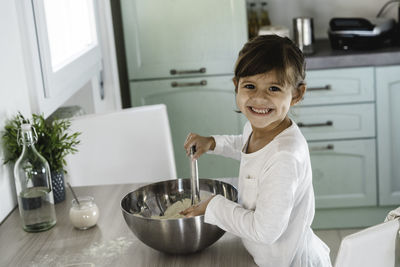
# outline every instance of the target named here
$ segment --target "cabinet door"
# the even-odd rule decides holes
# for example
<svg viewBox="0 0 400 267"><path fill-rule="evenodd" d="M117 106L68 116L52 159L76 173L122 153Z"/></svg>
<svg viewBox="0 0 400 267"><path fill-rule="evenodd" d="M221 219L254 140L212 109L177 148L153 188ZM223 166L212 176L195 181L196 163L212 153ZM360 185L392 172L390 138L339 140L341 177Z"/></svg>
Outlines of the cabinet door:
<svg viewBox="0 0 400 267"><path fill-rule="evenodd" d="M365 102L374 101L374 70L371 66L364 68L353 68L339 69L319 70L307 71L306 79L307 85L307 91L304 98L300 103L300 105L311 105L334 104Z"/></svg>
<svg viewBox="0 0 400 267"><path fill-rule="evenodd" d="M377 130L378 140L379 192L379 200L381 205L400 205L400 117L399 119L400 111L400 66L393 66L391 67L380 67L376 69L377 91Z"/></svg>
<svg viewBox="0 0 400 267"><path fill-rule="evenodd" d="M295 106L290 112L291 118L297 123L306 139L310 141L315 140L347 139L354 138L375 137L375 106L372 102L367 104L354 104L307 107Z"/></svg>
<svg viewBox="0 0 400 267"><path fill-rule="evenodd" d="M188 79L166 80L135 82L131 82L131 100L134 106L157 104L162 103L166 104L171 128L178 177L185 178L190 177L190 169L189 160L185 153L183 146L185 140L189 132L197 133L204 136L208 136L212 134L240 134L242 130L240 117L242 115L235 112L236 108L234 88L230 75L221 77L195 78ZM199 177L203 178L222 177L238 177L239 162L235 160L224 158L220 156L204 154L198 161L199 169Z"/></svg>
<svg viewBox="0 0 400 267"><path fill-rule="evenodd" d="M247 39L246 5L244 0L220 0L216 1L212 0L193 1L183 0L121 0L123 27L128 70L130 80L137 80L151 78L216 74L228 74L233 72L233 67L239 51ZM176 74L171 74L171 70L177 70ZM199 71L204 68L204 72Z"/></svg>
<svg viewBox="0 0 400 267"><path fill-rule="evenodd" d="M369 206L376 205L376 174L375 139L365 140L340 141L330 142L309 142L309 145L313 176L313 183L315 194L317 208L331 208L348 207Z"/></svg>

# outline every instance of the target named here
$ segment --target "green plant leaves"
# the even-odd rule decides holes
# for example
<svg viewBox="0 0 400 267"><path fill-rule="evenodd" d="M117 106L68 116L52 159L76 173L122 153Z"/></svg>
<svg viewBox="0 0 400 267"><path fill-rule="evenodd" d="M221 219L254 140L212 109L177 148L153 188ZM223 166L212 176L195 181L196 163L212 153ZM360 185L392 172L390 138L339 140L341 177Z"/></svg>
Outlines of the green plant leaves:
<svg viewBox="0 0 400 267"><path fill-rule="evenodd" d="M75 153L78 151L76 147L80 142L78 139L80 132L71 133L67 132L71 125L70 121L66 119L58 120L54 120L50 122L46 121L42 115L32 114L32 121L30 122L37 132L38 139L35 147L40 154L47 159L48 162L52 171L62 171L67 172L64 168L66 165L65 157L71 153ZM5 154L4 164L10 162L14 162L18 159L22 152L22 146L19 145L17 140L18 136L18 132L22 123L29 122L20 112L15 117L8 121L6 123L2 137Z"/></svg>

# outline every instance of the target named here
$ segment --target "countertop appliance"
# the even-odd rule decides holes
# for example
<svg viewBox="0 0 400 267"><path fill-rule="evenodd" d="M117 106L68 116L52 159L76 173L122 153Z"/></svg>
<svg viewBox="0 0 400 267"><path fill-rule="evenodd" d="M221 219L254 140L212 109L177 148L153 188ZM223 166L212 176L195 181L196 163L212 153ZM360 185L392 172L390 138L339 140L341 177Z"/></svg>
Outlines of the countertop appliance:
<svg viewBox="0 0 400 267"><path fill-rule="evenodd" d="M330 28L328 32L330 42L333 49L350 50L361 50L378 48L392 43L395 31L395 23L394 19L382 18L332 18L330 21Z"/></svg>

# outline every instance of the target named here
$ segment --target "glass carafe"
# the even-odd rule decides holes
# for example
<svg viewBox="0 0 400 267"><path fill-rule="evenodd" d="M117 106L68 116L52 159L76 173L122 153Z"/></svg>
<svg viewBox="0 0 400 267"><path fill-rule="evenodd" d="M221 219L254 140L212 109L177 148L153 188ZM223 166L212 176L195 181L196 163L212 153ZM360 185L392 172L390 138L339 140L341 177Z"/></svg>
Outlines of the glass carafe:
<svg viewBox="0 0 400 267"><path fill-rule="evenodd" d="M18 143L23 146L21 155L15 163L14 174L19 208L23 229L28 232L36 232L48 230L56 224L56 218L52 188L51 183L51 174L48 162L35 148L34 144L37 139L37 135L33 136L32 128L35 129L29 124L22 124L18 136Z"/></svg>

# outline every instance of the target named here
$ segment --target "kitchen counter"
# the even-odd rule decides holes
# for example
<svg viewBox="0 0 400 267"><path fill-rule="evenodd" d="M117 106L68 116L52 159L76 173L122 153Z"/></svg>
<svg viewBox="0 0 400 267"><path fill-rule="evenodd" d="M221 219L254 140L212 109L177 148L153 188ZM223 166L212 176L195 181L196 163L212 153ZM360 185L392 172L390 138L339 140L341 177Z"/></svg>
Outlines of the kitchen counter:
<svg viewBox="0 0 400 267"><path fill-rule="evenodd" d="M181 256L162 253L147 246L137 239L128 227L123 217L120 206L120 200L128 193L144 184L130 184L128 185L116 185L76 187L77 194L81 196L88 195L93 196L100 211L100 216L97 226L83 231L74 229L70 223L68 214L72 197L68 190L65 201L56 205L57 225L50 230L38 233L28 233L22 230L18 209L15 209L0 227L0 266L87 266L192 266L256 266L252 258L245 249L241 242L240 238L228 233L211 246L198 253ZM220 179L236 185L238 179L232 178Z"/></svg>
<svg viewBox="0 0 400 267"><path fill-rule="evenodd" d="M395 46L378 49L361 51L355 51L333 50L331 47L328 39L324 39L322 40L316 40L314 47L315 53L311 55L306 56L306 66L307 70L325 69L332 68L358 67L369 66L400 65L400 46Z"/></svg>

